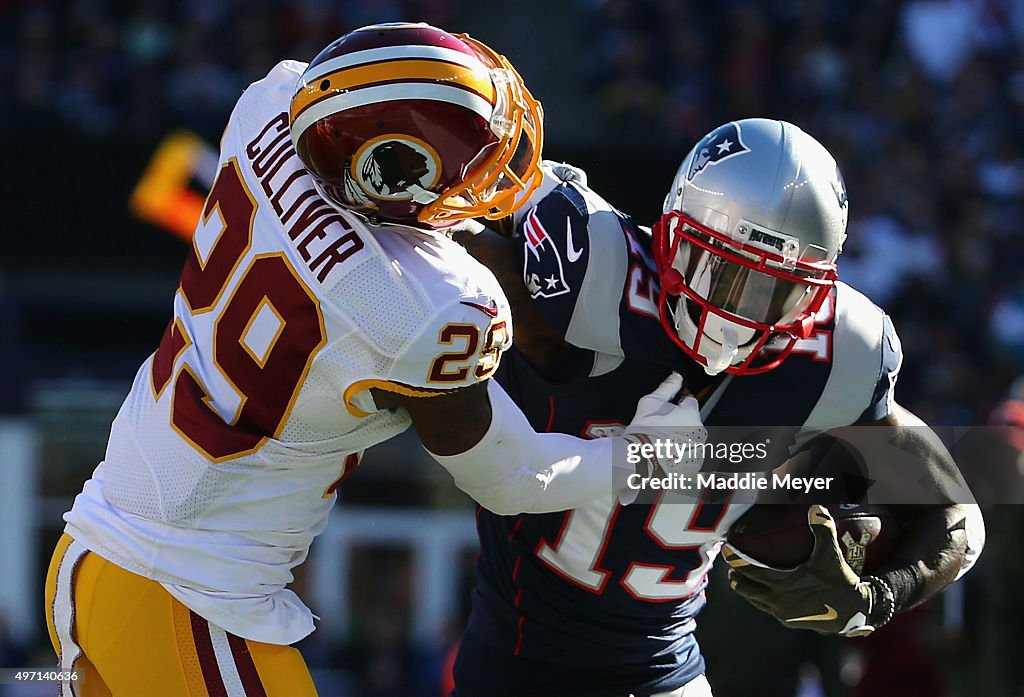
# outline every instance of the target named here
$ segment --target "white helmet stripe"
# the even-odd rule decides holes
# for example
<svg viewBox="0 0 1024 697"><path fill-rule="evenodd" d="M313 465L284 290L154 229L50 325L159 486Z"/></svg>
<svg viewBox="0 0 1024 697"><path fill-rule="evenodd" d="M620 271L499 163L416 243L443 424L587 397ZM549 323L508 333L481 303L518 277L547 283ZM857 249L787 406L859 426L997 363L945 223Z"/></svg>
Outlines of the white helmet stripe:
<svg viewBox="0 0 1024 697"><path fill-rule="evenodd" d="M476 57L454 49L423 45L400 45L362 50L330 59L307 70L302 77L302 83L309 84L332 72L344 68L383 61L399 59L433 59L461 65L472 69L486 72L488 68Z"/></svg>
<svg viewBox="0 0 1024 697"><path fill-rule="evenodd" d="M322 118L353 108L382 102L402 100L428 100L452 103L470 109L489 122L494 108L489 102L475 93L453 86L428 83L399 82L362 88L335 95L314 103L297 116L292 126L293 141L297 142L306 129L313 123Z"/></svg>

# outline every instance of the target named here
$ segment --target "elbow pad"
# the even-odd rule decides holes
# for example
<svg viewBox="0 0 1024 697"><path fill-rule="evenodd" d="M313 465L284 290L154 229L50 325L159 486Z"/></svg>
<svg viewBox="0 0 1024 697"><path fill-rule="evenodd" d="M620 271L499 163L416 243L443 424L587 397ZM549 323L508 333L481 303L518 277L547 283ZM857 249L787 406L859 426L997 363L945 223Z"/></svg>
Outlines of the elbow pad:
<svg viewBox="0 0 1024 697"><path fill-rule="evenodd" d="M494 380L489 380L488 391L492 412L491 425L479 442L464 453L446 456L429 454L452 475L456 486L490 511L500 515L555 512L570 509L600 498L616 494L625 488L628 475L635 473L636 468L613 456L614 437L588 440L557 433L537 433L513 401Z"/></svg>

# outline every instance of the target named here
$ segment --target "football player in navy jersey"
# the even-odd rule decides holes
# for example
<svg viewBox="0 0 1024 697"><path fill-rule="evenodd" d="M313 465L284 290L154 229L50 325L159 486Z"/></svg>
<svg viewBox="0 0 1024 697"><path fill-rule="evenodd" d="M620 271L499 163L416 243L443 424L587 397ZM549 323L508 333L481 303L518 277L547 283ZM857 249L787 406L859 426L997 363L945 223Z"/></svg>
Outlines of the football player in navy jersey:
<svg viewBox="0 0 1024 697"><path fill-rule="evenodd" d="M932 431L894 401L893 392L902 357L899 340L887 315L858 291L838 281L837 264L849 216L846 189L834 158L817 141L790 123L750 118L722 125L707 135L683 160L652 235L589 189L582 171L545 162L546 184L514 222L461 241L496 273L511 303L517 336L496 377L537 429L593 438L619 432L631 420L633 403L674 371L681 372L710 433L733 434L757 424L781 424L784 436L770 454L767 469L821 441L818 435L855 424L876 424L869 432L915 457L929 504L898 508L906 522L899 548L885 568L861 579L840 554L833 521L824 506L808 507L816 547L808 562L787 573L759 568L726 551L733 589L788 626L853 636L866 635L898 613L935 595L972 565L984 542L984 525L953 461ZM612 495L576 510L540 515L501 516L479 509L478 531L482 547L471 616L455 666L456 697L551 697L710 696L694 631L709 568L731 523L747 509L750 498L719 492L660 491L653 500L625 505Z"/></svg>

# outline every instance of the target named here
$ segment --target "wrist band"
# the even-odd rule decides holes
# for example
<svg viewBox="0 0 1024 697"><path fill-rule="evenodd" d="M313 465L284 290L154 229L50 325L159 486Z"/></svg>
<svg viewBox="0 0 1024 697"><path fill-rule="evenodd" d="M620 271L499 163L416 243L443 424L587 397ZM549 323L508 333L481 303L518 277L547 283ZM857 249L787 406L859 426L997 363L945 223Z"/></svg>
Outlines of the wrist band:
<svg viewBox="0 0 1024 697"><path fill-rule="evenodd" d="M895 613L895 595L889 583L883 578L875 576L869 576L864 579L871 584L874 590L872 606L870 612L872 625L877 629L887 624L893 617Z"/></svg>

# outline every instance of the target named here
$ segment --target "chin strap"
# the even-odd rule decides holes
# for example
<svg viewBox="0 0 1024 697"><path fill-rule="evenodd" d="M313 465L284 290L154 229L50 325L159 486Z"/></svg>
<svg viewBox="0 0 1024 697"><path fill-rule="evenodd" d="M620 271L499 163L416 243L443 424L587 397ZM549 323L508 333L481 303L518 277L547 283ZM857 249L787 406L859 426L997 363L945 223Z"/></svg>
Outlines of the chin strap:
<svg viewBox="0 0 1024 697"><path fill-rule="evenodd" d="M709 358L707 363L704 368L707 375L717 375L732 365L732 363L738 353L738 334L730 327L724 327L721 332L722 336L721 346L718 356L713 360Z"/></svg>

